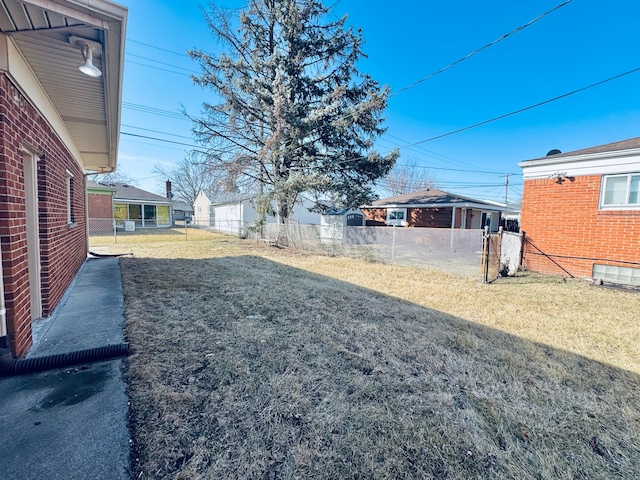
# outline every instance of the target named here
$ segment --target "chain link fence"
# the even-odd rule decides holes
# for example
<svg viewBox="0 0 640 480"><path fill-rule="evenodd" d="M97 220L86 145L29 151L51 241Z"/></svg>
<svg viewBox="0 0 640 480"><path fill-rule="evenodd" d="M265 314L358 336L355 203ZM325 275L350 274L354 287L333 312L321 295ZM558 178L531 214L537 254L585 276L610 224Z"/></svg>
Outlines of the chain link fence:
<svg viewBox="0 0 640 480"><path fill-rule="evenodd" d="M163 226L159 226L155 220L116 220L109 218L88 218L88 235L91 243L96 244L96 242L103 243L117 243L119 238L139 234L143 231L150 231L169 227L169 225ZM181 226L186 226L183 221Z"/></svg>
<svg viewBox="0 0 640 480"><path fill-rule="evenodd" d="M330 225L266 224L263 229L262 238L291 248L329 255L359 258L393 264L432 268L476 279L481 277L483 241L483 230L479 229L408 228L400 227L345 227Z"/></svg>

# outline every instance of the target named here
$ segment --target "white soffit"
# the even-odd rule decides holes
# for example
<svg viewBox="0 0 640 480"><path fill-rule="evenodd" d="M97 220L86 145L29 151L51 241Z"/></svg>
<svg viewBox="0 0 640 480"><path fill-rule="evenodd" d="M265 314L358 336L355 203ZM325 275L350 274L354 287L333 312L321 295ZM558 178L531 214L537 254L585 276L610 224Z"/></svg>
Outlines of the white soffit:
<svg viewBox="0 0 640 480"><path fill-rule="evenodd" d="M640 148L631 150L615 151L593 154L570 156L554 159L542 159L518 163L523 170L523 180L532 179L550 178L553 174L562 173L569 177L581 176L626 173L640 172Z"/></svg>
<svg viewBox="0 0 640 480"><path fill-rule="evenodd" d="M0 0L0 32L9 35L54 107L75 145L71 150L79 151L81 158L77 159L85 169L111 171L116 168L119 133L125 33L127 9L107 0ZM98 78L92 78L80 72L78 68L83 62L82 53L68 42L71 35L99 42L103 52L94 54L93 62L104 74Z"/></svg>

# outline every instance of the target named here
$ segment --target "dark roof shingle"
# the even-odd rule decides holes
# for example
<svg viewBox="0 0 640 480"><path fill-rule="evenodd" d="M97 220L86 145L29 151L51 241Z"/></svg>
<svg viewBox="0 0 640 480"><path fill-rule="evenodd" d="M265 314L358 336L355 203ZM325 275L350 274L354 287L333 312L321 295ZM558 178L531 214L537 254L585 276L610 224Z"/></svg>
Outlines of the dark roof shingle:
<svg viewBox="0 0 640 480"><path fill-rule="evenodd" d="M423 204L428 205L445 205L471 203L481 204L489 206L496 207L496 205L479 200L461 196L435 189L428 189L401 195L377 200L372 203L372 206L399 205L419 205Z"/></svg>
<svg viewBox="0 0 640 480"><path fill-rule="evenodd" d="M629 139L586 148L568 152L551 155L534 159L527 161L536 161L544 159L553 159L573 156L593 154L640 148L640 137L637 137Z"/></svg>
<svg viewBox="0 0 640 480"><path fill-rule="evenodd" d="M170 200L162 196L146 191L134 186L122 183L113 183L109 182L102 183L90 181L92 182L87 182L87 188L95 188L106 187L115 191L114 199L127 200L135 200L159 202L171 203Z"/></svg>

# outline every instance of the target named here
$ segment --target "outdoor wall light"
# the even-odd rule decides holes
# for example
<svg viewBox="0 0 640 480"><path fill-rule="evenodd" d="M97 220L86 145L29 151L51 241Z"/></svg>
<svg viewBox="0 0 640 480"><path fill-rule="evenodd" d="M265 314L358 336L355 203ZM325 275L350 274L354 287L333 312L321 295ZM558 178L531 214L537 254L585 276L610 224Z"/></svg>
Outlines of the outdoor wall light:
<svg viewBox="0 0 640 480"><path fill-rule="evenodd" d="M85 62L79 69L82 73L92 77L99 77L103 74L97 67L93 65L93 53L101 53L101 44L97 42L74 36L69 37L70 44L76 48L80 49Z"/></svg>
<svg viewBox="0 0 640 480"><path fill-rule="evenodd" d="M568 177L566 172L557 172L552 174L549 178L552 179L556 179L555 184L560 184L564 183L564 181L568 179L572 183L575 179L575 177L569 176Z"/></svg>

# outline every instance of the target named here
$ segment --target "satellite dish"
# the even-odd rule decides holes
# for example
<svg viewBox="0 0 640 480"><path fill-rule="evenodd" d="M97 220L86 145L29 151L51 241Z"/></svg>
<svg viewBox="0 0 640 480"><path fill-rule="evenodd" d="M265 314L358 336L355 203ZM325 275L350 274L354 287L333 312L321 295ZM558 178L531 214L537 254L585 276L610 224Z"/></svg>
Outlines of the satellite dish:
<svg viewBox="0 0 640 480"><path fill-rule="evenodd" d="M546 156L550 156L559 154L563 153L560 150L556 149L551 149L546 155Z"/></svg>

